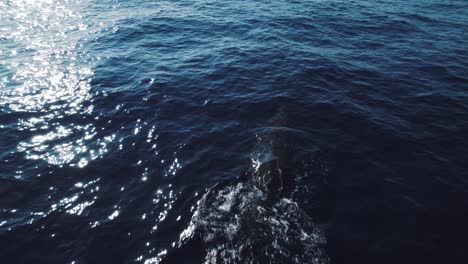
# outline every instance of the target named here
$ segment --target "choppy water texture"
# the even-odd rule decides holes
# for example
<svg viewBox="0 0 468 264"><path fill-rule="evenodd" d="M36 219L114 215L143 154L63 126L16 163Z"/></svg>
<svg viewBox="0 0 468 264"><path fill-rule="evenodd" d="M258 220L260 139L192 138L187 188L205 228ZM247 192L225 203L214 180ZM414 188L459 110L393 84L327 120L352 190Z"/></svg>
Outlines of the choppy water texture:
<svg viewBox="0 0 468 264"><path fill-rule="evenodd" d="M439 263L468 263L468 142L468 3L462 0L370 1L238 1L0 0L0 259L6 263Z"/></svg>

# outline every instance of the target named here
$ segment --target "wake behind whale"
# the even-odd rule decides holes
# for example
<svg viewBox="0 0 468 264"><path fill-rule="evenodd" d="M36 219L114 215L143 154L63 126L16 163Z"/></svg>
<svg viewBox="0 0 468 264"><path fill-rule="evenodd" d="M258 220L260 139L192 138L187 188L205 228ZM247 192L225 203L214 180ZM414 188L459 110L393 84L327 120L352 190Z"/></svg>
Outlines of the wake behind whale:
<svg viewBox="0 0 468 264"><path fill-rule="evenodd" d="M230 184L218 184L209 189L201 199L189 225L181 234L179 245L180 247L195 236L199 236L202 240L206 250L205 263L307 263L320 264L329 263L329 259L323 247L326 243L326 239L323 233L312 220L291 197L295 177L290 166L291 148L288 138L292 134L291 129L282 126L264 128L258 137L258 143L252 156L252 165L245 175ZM274 119L281 120L281 114Z"/></svg>

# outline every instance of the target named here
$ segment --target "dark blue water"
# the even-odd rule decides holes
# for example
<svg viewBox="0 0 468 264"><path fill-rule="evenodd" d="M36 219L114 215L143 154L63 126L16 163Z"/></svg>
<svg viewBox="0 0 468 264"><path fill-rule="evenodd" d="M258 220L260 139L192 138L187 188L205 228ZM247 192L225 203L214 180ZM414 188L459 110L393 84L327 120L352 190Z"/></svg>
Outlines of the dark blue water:
<svg viewBox="0 0 468 264"><path fill-rule="evenodd" d="M2 263L396 263L468 263L468 2L462 0L306 1L187 1L1 0L0 7L0 257Z"/></svg>

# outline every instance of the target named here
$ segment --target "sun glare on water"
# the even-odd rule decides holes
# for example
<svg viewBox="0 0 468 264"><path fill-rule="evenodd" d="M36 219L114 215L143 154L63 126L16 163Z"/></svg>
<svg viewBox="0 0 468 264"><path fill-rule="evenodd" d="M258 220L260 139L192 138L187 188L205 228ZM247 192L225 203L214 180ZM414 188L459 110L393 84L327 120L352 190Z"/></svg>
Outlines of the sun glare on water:
<svg viewBox="0 0 468 264"><path fill-rule="evenodd" d="M25 153L27 158L44 160L53 165L85 166L89 160L98 157L107 150L100 143L106 143L111 137L104 139L96 139L96 127L90 122L93 109L90 82L93 76L92 65L100 58L93 58L86 53L82 43L87 40L96 29L91 20L86 18L86 1L69 0L65 1L39 0L17 0L0 3L0 15L3 21L0 27L0 39L7 42L0 52L6 74L0 75L0 107L11 113L22 113L16 125L18 130L33 132L33 136L18 145L18 151Z"/></svg>

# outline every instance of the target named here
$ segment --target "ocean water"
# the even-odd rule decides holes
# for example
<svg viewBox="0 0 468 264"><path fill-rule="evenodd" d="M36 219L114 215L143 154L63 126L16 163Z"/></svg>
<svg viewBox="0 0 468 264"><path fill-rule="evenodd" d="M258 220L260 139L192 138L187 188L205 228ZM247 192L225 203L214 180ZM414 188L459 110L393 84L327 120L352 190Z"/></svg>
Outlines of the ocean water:
<svg viewBox="0 0 468 264"><path fill-rule="evenodd" d="M347 1L329 0L283 1L195 0L191 1L109 0L0 0L0 260L4 263L468 263L468 1L417 0Z"/></svg>

